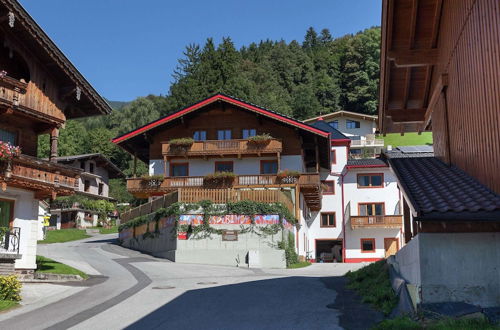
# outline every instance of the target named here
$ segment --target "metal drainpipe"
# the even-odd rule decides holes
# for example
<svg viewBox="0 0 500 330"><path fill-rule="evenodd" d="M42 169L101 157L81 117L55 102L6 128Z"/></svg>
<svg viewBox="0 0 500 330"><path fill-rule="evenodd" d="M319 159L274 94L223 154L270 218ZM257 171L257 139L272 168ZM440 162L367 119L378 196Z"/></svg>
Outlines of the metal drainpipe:
<svg viewBox="0 0 500 330"><path fill-rule="evenodd" d="M340 177L341 179L341 184L342 204L342 230L343 234L342 247L342 259L343 263L346 263L345 254L346 239L345 224L345 215L344 196L344 177L347 173L343 174L341 173Z"/></svg>

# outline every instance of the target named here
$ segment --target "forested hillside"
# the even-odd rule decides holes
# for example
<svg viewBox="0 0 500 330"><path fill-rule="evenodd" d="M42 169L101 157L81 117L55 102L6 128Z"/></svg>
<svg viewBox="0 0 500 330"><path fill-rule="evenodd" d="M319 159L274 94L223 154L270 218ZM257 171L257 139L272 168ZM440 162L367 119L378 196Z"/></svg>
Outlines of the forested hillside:
<svg viewBox="0 0 500 330"><path fill-rule="evenodd" d="M380 28L376 27L355 34L333 39L327 28L318 33L312 28L307 29L303 43L268 40L250 44L237 50L230 38L225 38L217 45L209 38L203 46L192 44L187 46L173 75L174 80L166 96L149 96L139 98L130 103L113 102L116 109L110 116L68 121L66 127L61 130L59 141L59 155L67 155L98 152L105 154L127 174L131 174L131 156L111 143L110 139L215 93L222 92L294 117L299 120L341 109L371 114L376 113L379 70ZM41 136L39 142L39 155L47 158L49 149L48 136ZM145 171L146 167L141 165L140 170Z"/></svg>

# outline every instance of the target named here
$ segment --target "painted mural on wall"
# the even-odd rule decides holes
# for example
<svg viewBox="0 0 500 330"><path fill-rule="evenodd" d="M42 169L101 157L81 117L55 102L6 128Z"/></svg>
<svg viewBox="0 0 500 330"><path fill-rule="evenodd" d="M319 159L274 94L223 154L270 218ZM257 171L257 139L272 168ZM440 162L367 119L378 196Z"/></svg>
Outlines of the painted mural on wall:
<svg viewBox="0 0 500 330"><path fill-rule="evenodd" d="M246 215L234 215L223 215L211 216L209 219L209 223L213 225L248 225L252 224L252 216ZM266 225L279 224L280 222L279 215L255 215L253 218L253 223L257 225ZM179 215L179 224L181 225L185 224L190 225L200 225L204 222L203 215L197 214L193 215ZM175 216L171 216L166 218L160 219L159 228L163 228L170 227L175 225ZM283 218L283 223L284 227L289 228L293 226Z"/></svg>

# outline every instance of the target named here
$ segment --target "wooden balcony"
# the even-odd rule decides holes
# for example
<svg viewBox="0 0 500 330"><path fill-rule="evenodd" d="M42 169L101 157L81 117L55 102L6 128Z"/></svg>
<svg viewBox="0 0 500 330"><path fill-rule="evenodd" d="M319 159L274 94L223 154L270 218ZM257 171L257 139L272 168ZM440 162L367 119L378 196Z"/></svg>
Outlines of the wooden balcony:
<svg viewBox="0 0 500 330"><path fill-rule="evenodd" d="M167 157L202 157L215 156L219 157L228 156L235 156L240 157L244 155L255 155L259 156L265 154L277 154L282 152L282 140L272 139L267 144L261 145L253 143L245 139L234 139L232 140L218 140L196 141L189 148L185 149L174 148L167 142L162 143L162 154Z"/></svg>
<svg viewBox="0 0 500 330"><path fill-rule="evenodd" d="M249 188L298 187L303 194L309 207L314 211L321 209L321 191L319 174L313 173L304 173L298 178L289 177L285 178L281 178L276 175L240 175L236 177L232 185L225 187L238 189ZM127 189L130 193L139 198L146 198L152 196L158 196L183 188L197 188L200 190L209 190L214 187L209 187L204 184L204 177L199 176L195 177L167 177L162 180L139 178L132 178L127 180Z"/></svg>
<svg viewBox="0 0 500 330"><path fill-rule="evenodd" d="M21 155L20 157L13 159L9 170L7 162L0 162L0 181L3 190L10 186L35 191L35 198L40 199L58 196L71 195L78 189L78 185L80 170L67 166L47 161L27 155Z"/></svg>
<svg viewBox="0 0 500 330"><path fill-rule="evenodd" d="M65 120L65 117L62 111L58 109L57 105L34 84L32 83L27 83L5 75L0 75L0 111L17 112L30 116L62 124Z"/></svg>
<svg viewBox="0 0 500 330"><path fill-rule="evenodd" d="M350 219L351 225L351 229L364 228L401 228L403 219L402 215L382 215L380 216L351 216Z"/></svg>

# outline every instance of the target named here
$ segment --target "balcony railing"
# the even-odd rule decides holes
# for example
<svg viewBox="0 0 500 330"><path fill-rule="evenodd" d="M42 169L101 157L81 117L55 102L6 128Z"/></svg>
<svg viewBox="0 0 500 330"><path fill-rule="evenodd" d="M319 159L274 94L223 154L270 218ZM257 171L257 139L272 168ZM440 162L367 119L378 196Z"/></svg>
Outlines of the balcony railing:
<svg viewBox="0 0 500 330"><path fill-rule="evenodd" d="M170 143L166 142L162 143L162 154L169 157L182 156L208 156L231 155L236 155L255 154L259 155L264 154L274 154L282 152L282 140L272 139L266 144L255 144L246 139L233 139L231 140L216 140L196 141L189 147L185 149L174 148Z"/></svg>
<svg viewBox="0 0 500 330"><path fill-rule="evenodd" d="M351 216L350 219L352 229L361 228L400 228L402 225L402 215L378 215L374 216Z"/></svg>
<svg viewBox="0 0 500 330"><path fill-rule="evenodd" d="M80 170L67 166L51 162L34 157L25 155L13 159L10 165L4 161L0 162L0 180L9 185L31 190L39 191L43 195L49 196L54 192L59 195L66 195L71 194L78 189L78 183Z"/></svg>
<svg viewBox="0 0 500 330"><path fill-rule="evenodd" d="M200 188L204 187L204 177L200 176L192 176L188 177L165 177L163 180L159 179L137 178L131 178L127 180L127 188L130 193L138 192L169 191L178 188L198 187ZM312 173L303 173L299 178L291 177L280 178L280 177L274 174L254 175L240 175L236 176L232 185L234 187L242 186L255 187L284 186L290 185L311 186L313 185L320 186L320 179L318 174Z"/></svg>
<svg viewBox="0 0 500 330"><path fill-rule="evenodd" d="M363 140L352 140L351 143L351 147L383 147L384 145L384 140L382 139L367 139Z"/></svg>
<svg viewBox="0 0 500 330"><path fill-rule="evenodd" d="M12 227L3 232L3 229L0 233L0 253L8 253L19 254L19 250L20 234L21 229L18 227ZM0 228L0 230L2 229L4 228Z"/></svg>

